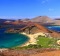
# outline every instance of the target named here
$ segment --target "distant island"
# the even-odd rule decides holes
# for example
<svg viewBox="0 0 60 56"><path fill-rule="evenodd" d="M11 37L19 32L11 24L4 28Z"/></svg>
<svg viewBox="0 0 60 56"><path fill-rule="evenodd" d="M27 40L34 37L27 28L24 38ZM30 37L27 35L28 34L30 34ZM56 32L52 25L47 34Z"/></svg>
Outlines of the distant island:
<svg viewBox="0 0 60 56"><path fill-rule="evenodd" d="M0 24L4 23L11 24L20 24L24 22L30 22L28 21L39 23L45 25L60 25L60 18L56 18L54 19L47 16L38 16L36 17L31 19L27 18L15 20L11 19L0 19Z"/></svg>

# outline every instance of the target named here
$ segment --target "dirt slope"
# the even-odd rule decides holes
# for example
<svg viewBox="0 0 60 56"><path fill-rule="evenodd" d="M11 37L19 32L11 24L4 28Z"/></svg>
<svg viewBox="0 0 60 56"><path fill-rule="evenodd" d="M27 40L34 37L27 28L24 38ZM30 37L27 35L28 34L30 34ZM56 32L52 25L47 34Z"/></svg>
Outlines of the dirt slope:
<svg viewBox="0 0 60 56"><path fill-rule="evenodd" d="M48 52L36 54L30 55L33 56L60 56L60 51L51 51L53 52Z"/></svg>

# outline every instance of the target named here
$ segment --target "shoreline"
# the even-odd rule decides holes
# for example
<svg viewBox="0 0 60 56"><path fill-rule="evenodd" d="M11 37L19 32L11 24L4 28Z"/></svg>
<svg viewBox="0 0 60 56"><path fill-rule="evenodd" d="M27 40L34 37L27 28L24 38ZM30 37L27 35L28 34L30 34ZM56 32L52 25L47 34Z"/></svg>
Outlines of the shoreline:
<svg viewBox="0 0 60 56"><path fill-rule="evenodd" d="M30 39L26 42L24 43L26 44L22 44L21 47L30 45L31 44L37 44L37 40L36 40L40 34L42 36L47 36L45 34L41 32L33 34L27 34L23 32L24 33L19 33L25 35Z"/></svg>
<svg viewBox="0 0 60 56"><path fill-rule="evenodd" d="M33 44L37 44L37 40L36 40L40 34L42 36L47 36L45 34L41 32L33 34L27 34L23 32L24 33L20 33L18 34L22 34L28 37L29 39L29 40L25 42L25 43L20 46L16 46L18 47L29 46L27 45ZM4 51L8 51L9 48L0 48L0 52Z"/></svg>

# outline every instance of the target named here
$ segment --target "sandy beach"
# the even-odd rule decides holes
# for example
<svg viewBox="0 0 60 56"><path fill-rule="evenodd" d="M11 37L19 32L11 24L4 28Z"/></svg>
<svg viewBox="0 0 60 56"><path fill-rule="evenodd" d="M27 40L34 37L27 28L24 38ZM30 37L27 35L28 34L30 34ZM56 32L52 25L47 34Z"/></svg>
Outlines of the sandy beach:
<svg viewBox="0 0 60 56"><path fill-rule="evenodd" d="M29 41L22 45L23 46L28 46L30 44L37 44L37 40L36 39L39 35L43 36L47 36L45 34L41 32L34 34L27 34L23 32L24 33L19 33L27 36L30 38Z"/></svg>

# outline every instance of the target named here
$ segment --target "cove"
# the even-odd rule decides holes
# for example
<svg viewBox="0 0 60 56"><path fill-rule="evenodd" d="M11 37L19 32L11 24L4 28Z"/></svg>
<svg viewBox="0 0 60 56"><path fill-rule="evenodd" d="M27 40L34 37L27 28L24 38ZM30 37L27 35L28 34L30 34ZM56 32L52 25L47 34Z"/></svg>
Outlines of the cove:
<svg viewBox="0 0 60 56"><path fill-rule="evenodd" d="M15 33L4 33L4 29L0 29L0 48L9 48L17 46L20 46L29 40L30 39L26 36L21 34Z"/></svg>

